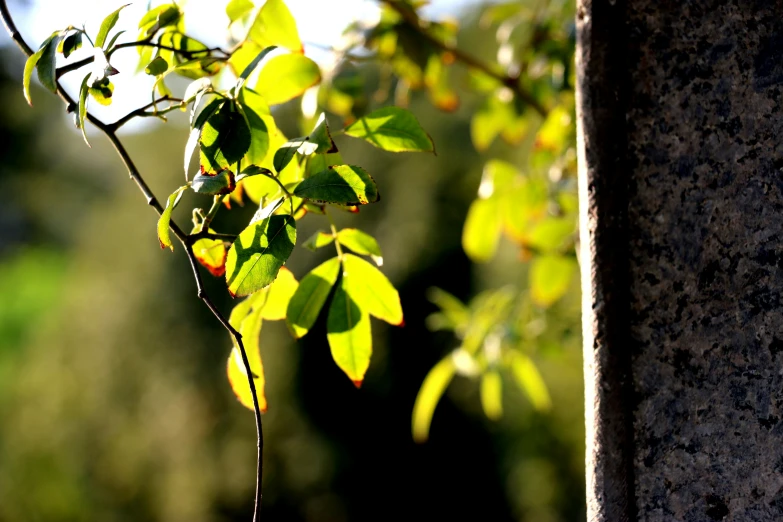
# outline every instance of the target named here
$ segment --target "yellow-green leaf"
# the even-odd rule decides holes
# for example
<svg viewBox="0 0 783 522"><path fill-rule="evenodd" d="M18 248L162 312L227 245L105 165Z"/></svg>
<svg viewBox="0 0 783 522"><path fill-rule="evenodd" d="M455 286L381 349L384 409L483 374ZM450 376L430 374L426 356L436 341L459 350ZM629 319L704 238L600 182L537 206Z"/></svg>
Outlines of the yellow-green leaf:
<svg viewBox="0 0 783 522"><path fill-rule="evenodd" d="M158 237L161 248L169 248L173 251L174 249L170 237L169 227L172 213L179 201L183 192L188 187L186 185L179 188L168 197L166 206L158 221L157 228Z"/></svg>
<svg viewBox="0 0 783 522"><path fill-rule="evenodd" d="M315 322L330 292L338 277L340 269L340 259L336 257L328 260L314 269L303 278L291 299L288 305L286 317L287 325L294 338L301 338L308 332Z"/></svg>
<svg viewBox="0 0 783 522"><path fill-rule="evenodd" d="M107 16L102 22L97 36L95 42L95 47L103 47L106 42L109 33L115 26L119 18L121 10L131 4L125 4Z"/></svg>
<svg viewBox="0 0 783 522"><path fill-rule="evenodd" d="M381 251L376 239L370 235L360 230L353 228L347 228L339 231L337 235L337 239L339 243L348 248L357 254L370 256L379 267L384 263Z"/></svg>
<svg viewBox="0 0 783 522"><path fill-rule="evenodd" d="M42 43L40 48L26 60L23 77L23 91L28 104L32 106L30 91L30 84L33 70L38 70L39 79L44 85L51 90L56 90L56 70L55 57L56 45L51 45L58 33L56 31ZM41 61L45 61L42 65L38 66Z"/></svg>
<svg viewBox="0 0 783 522"><path fill-rule="evenodd" d="M385 107L372 112L353 123L345 129L345 134L362 139L381 149L394 152L410 151L435 152L434 145L431 138L423 129L414 115L409 111L396 107Z"/></svg>
<svg viewBox="0 0 783 522"><path fill-rule="evenodd" d="M520 388L528 397L535 409L541 411L546 411L550 409L551 405L551 399L546 385L538 370L532 361L525 355L516 351L511 351L508 355L510 367L512 374Z"/></svg>
<svg viewBox="0 0 783 522"><path fill-rule="evenodd" d="M477 199L472 202L463 228L462 241L463 248L468 256L475 262L483 263L491 260L497 249L502 229L500 207L497 198L491 197L487 199Z"/></svg>
<svg viewBox="0 0 783 522"><path fill-rule="evenodd" d="M361 385L365 374L369 366L372 349L371 327L368 314L358 306L346 288L344 275L342 284L338 285L331 302L327 319L327 337L333 358L338 367L344 371L358 389Z"/></svg>
<svg viewBox="0 0 783 522"><path fill-rule="evenodd" d="M374 266L363 259L351 254L345 254L343 258L343 285L353 301L364 311L377 318L394 325L401 325L403 321L403 313L398 292L384 274Z"/></svg>
<svg viewBox="0 0 783 522"><path fill-rule="evenodd" d="M531 293L532 298L538 305L546 307L552 304L563 296L568 289L573 276L576 270L576 264L573 259L563 256L552 254L548 254L535 257L532 261L529 274Z"/></svg>
<svg viewBox="0 0 783 522"><path fill-rule="evenodd" d="M320 248L328 245L332 243L335 237L331 234L319 231L314 234L306 241L304 242L302 246L310 250L314 251Z"/></svg>
<svg viewBox="0 0 783 522"><path fill-rule="evenodd" d="M282 0L267 0L261 8L248 33L248 37L257 44L262 47L277 45L284 47L295 53L303 53L303 48L293 15Z"/></svg>
<svg viewBox="0 0 783 522"><path fill-rule="evenodd" d="M229 318L229 322L241 335L253 378L260 411L266 411L267 403L264 392L265 379L263 366L260 354L260 333L263 321L261 313L266 301L266 293L259 292L238 303L232 311ZM248 409L254 410L253 398L249 384L247 369L236 341L233 337L234 347L228 361L227 370L229 382L238 400Z"/></svg>
<svg viewBox="0 0 783 522"><path fill-rule="evenodd" d="M233 296L242 296L251 294L271 284L277 276L280 269L290 255L296 242L296 223L291 215L275 215L265 219L252 223L239 235L229 251L226 263L226 277L229 293Z"/></svg>
<svg viewBox="0 0 783 522"><path fill-rule="evenodd" d="M222 240L215 240L207 238L203 238L195 242L192 246L193 253L198 261L203 266L215 277L219 277L225 275L225 265L227 254L227 250L225 244Z"/></svg>
<svg viewBox="0 0 783 522"><path fill-rule="evenodd" d="M499 373L495 371L490 371L482 376L480 387L480 396L482 407L487 417L493 420L497 420L501 418L503 413L502 402L502 381Z"/></svg>
<svg viewBox="0 0 783 522"><path fill-rule="evenodd" d="M88 81L91 75L87 74L84 78L80 87L79 95L78 118L78 123L85 142L91 148L86 135L85 122L87 112L86 103L89 90Z"/></svg>
<svg viewBox="0 0 783 522"><path fill-rule="evenodd" d="M556 250L564 246L569 238L575 239L576 229L576 220L574 216L569 216L565 217L550 217L537 223L528 234L526 242L528 246L538 248L544 251L551 251Z"/></svg>
<svg viewBox="0 0 783 522"><path fill-rule="evenodd" d="M414 405L412 419L412 432L414 440L420 444L427 441L432 418L437 405L455 374L455 366L452 356L449 355L437 363L428 373L417 395Z"/></svg>
<svg viewBox="0 0 783 522"><path fill-rule="evenodd" d="M282 267L276 279L265 291L267 292L266 301L261 311L261 315L264 319L271 320L282 320L286 318L287 310L291 299L298 288L299 284L291 271L284 267Z"/></svg>
<svg viewBox="0 0 783 522"><path fill-rule="evenodd" d="M307 89L321 82L321 74L318 65L306 56L297 54L286 54L272 57L260 71L255 90L263 97L269 105L281 104L303 94Z"/></svg>
<svg viewBox="0 0 783 522"><path fill-rule="evenodd" d="M254 8L254 4L249 0L231 0L226 7L226 13L231 24L235 21L241 18Z"/></svg>
<svg viewBox="0 0 783 522"><path fill-rule="evenodd" d="M216 113L209 117L204 126L200 136L201 153L200 157L201 165L206 172L216 172L235 163L245 155L251 145L251 133L245 118L228 104L221 107Z"/></svg>
<svg viewBox="0 0 783 522"><path fill-rule="evenodd" d="M236 397L241 404L252 411L255 411L251 392L245 367L239 349L235 347L232 350L227 363L227 374L230 385ZM249 353L248 356L251 370L255 376L254 383L260 411L265 412L268 406L264 391L265 383L263 371L263 365L260 356L251 358Z"/></svg>
<svg viewBox="0 0 783 522"><path fill-rule="evenodd" d="M319 202L335 203L345 205L362 205L379 201L379 194L373 178L360 167L348 165L335 165L302 181L294 190L294 195L301 198Z"/></svg>

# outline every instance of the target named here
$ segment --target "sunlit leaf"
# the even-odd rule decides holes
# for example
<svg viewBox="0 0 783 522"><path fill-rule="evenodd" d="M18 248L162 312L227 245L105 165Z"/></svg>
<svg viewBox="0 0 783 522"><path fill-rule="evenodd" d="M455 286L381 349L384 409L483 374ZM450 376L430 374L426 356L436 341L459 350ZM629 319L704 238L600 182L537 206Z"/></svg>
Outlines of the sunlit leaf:
<svg viewBox="0 0 783 522"><path fill-rule="evenodd" d="M287 309L292 298L298 288L299 284L291 271L284 267L282 267L275 281L263 291L267 292L266 301L261 311L262 318L269 320L281 320L286 319Z"/></svg>
<svg viewBox="0 0 783 522"><path fill-rule="evenodd" d="M497 249L502 229L502 224L499 204L497 198L479 199L472 201L463 229L462 240L463 248L468 256L475 262L487 262L492 259Z"/></svg>
<svg viewBox="0 0 783 522"><path fill-rule="evenodd" d="M302 181L296 188L293 195L318 202L336 203L346 205L362 205L379 201L379 194L373 178L359 167L348 165L337 165L329 168Z"/></svg>
<svg viewBox="0 0 783 522"><path fill-rule="evenodd" d="M158 6L148 11L141 19L138 26L144 36L151 36L159 30L167 27L176 26L182 17L182 13L177 5L172 3Z"/></svg>
<svg viewBox="0 0 783 522"><path fill-rule="evenodd" d="M324 113L321 113L317 120L313 130L309 136L309 142L315 146L314 153L319 154L330 154L338 152L338 149L331 136L326 118Z"/></svg>
<svg viewBox="0 0 783 522"><path fill-rule="evenodd" d="M568 239L574 239L576 231L576 219L572 216L567 217L549 217L541 221L534 226L527 236L526 241L527 246L538 248L544 251L554 251L564 246Z"/></svg>
<svg viewBox="0 0 783 522"><path fill-rule="evenodd" d="M226 7L226 13L229 19L230 24L246 15L249 11L253 9L254 5L250 0L231 0Z"/></svg>
<svg viewBox="0 0 783 522"><path fill-rule="evenodd" d="M372 339L369 315L357 305L346 287L346 278L344 273L342 284L338 285L331 302L327 319L327 337L333 358L338 367L345 372L357 388L361 386L365 374L369 366L372 350Z"/></svg>
<svg viewBox="0 0 783 522"><path fill-rule="evenodd" d="M562 297L568 289L576 269L576 264L573 259L563 256L552 254L535 256L531 264L529 275L532 300L541 306L549 306Z"/></svg>
<svg viewBox="0 0 783 522"><path fill-rule="evenodd" d="M66 59L74 52L82 47L82 39L83 33L79 31L73 31L63 40L61 45L62 49L61 51Z"/></svg>
<svg viewBox="0 0 783 522"><path fill-rule="evenodd" d="M226 264L226 276L229 292L232 296L241 296L248 295L271 284L277 276L280 269L290 255L296 242L296 224L292 216L276 215L251 224L239 235L229 251Z"/></svg>
<svg viewBox="0 0 783 522"><path fill-rule="evenodd" d="M343 286L353 300L364 311L377 318L394 325L401 325L403 321L403 314L398 293L386 276L377 268L363 259L351 254L345 254L343 258Z"/></svg>
<svg viewBox="0 0 783 522"><path fill-rule="evenodd" d="M541 411L548 411L551 407L551 399L545 383L534 363L525 355L516 351L510 351L507 356L512 374L520 388L528 397L535 409Z"/></svg>
<svg viewBox="0 0 783 522"><path fill-rule="evenodd" d="M111 104L114 90L114 84L107 78L103 78L102 80L89 86L89 93L99 104L107 106Z"/></svg>
<svg viewBox="0 0 783 522"><path fill-rule="evenodd" d="M246 117L251 136L250 145L245 156L246 161L252 164L260 165L266 157L270 147L270 141L269 130L266 123L262 117L263 114L269 116L269 109L262 97L250 89L244 88L240 97L240 101L243 113Z"/></svg>
<svg viewBox="0 0 783 522"><path fill-rule="evenodd" d="M44 87L55 93L57 88L56 73L56 49L61 35L56 35L46 46L36 64L36 69L39 80Z"/></svg>
<svg viewBox="0 0 783 522"><path fill-rule="evenodd" d="M431 138L424 130L411 112L397 107L386 107L377 110L361 118L346 128L345 133L350 136L363 139L375 146L384 150L396 152L407 151L415 151L434 152L434 145Z"/></svg>
<svg viewBox="0 0 783 522"><path fill-rule="evenodd" d="M340 259L336 257L328 260L312 270L301 281L288 306L286 319L288 327L294 338L301 338L308 332L315 322L340 272Z"/></svg>
<svg viewBox="0 0 783 522"><path fill-rule="evenodd" d="M171 242L169 229L172 213L187 186L186 185L179 188L168 197L166 206L164 210L161 214L158 221L157 228L158 237L161 248L169 248L173 251L174 250L172 242Z"/></svg>
<svg viewBox="0 0 783 522"><path fill-rule="evenodd" d="M329 233L325 233L321 231L318 231L305 241L302 246L310 250L314 251L322 247L326 246L330 244L334 241L334 236Z"/></svg>
<svg viewBox="0 0 783 522"><path fill-rule="evenodd" d="M507 234L517 241L526 242L531 228L546 214L548 199L548 184L544 179L524 178L517 180L511 189L503 195L501 203L504 228Z"/></svg>
<svg viewBox="0 0 783 522"><path fill-rule="evenodd" d="M23 76L23 90L26 101L27 100L28 104L32 106L30 91L30 85L33 71L35 70L38 63L44 53L47 49L54 38L59 33L55 32L43 42L38 50L28 58L25 64Z"/></svg>
<svg viewBox="0 0 783 522"><path fill-rule="evenodd" d="M260 410L265 412L267 405L264 390L265 381L263 365L260 354L260 342L259 338L262 325L262 311L266 301L266 294L259 292L238 303L232 311L229 320L230 324L241 334L250 369L252 375ZM248 377L247 369L236 341L232 338L234 342L234 347L228 361L228 376L231 387L239 401L248 409L254 410L254 405Z"/></svg>
<svg viewBox="0 0 783 522"><path fill-rule="evenodd" d="M284 47L295 53L303 53L303 47L300 40L294 17L282 0L267 0L261 8L248 33L248 38L262 47L277 45Z"/></svg>
<svg viewBox="0 0 783 522"><path fill-rule="evenodd" d="M245 118L229 104L225 104L218 111L208 118L202 130L200 139L201 151L201 164L205 171L210 171L214 172L234 164L243 157L250 147L251 135Z"/></svg>
<svg viewBox="0 0 783 522"><path fill-rule="evenodd" d="M115 26L119 18L121 10L131 4L125 4L104 18L102 22L97 36L95 40L95 47L99 47L103 48L109 33Z"/></svg>
<svg viewBox="0 0 783 522"><path fill-rule="evenodd" d="M502 382L500 374L495 371L491 371L484 374L481 379L480 388L480 396L482 407L487 417L493 420L496 420L502 417L503 410L502 405Z"/></svg>
<svg viewBox="0 0 783 522"><path fill-rule="evenodd" d="M241 404L250 410L255 411L253 400L244 363L241 356L239 349L235 347L232 350L227 363L227 374L230 386L235 395ZM262 362L260 356L251 358L250 354L248 354L249 363L251 368L251 372L255 375L254 380L255 389L260 411L265 412L268 406L264 391L265 381Z"/></svg>
<svg viewBox="0 0 783 522"><path fill-rule="evenodd" d="M158 55L153 61L149 63L145 69L145 73L149 75L156 76L161 74L165 72L168 68L168 64L165 59Z"/></svg>
<svg viewBox="0 0 783 522"><path fill-rule="evenodd" d="M247 80L259 63L271 52L277 48L277 47L273 45L262 49L245 67L239 76L239 86L243 85L245 80Z"/></svg>
<svg viewBox="0 0 783 522"><path fill-rule="evenodd" d="M437 405L455 374L455 366L452 356L447 356L436 364L428 373L417 395L414 405L412 419L412 432L414 440L419 443L423 443L428 439L430 426L435 409Z"/></svg>
<svg viewBox="0 0 783 522"><path fill-rule="evenodd" d="M87 74L84 78L80 87L79 96L78 119L79 127L82 133L82 135L86 144L91 147L88 141L86 133L85 122L87 110L86 107L86 103L89 90L88 81L91 75Z"/></svg>
<svg viewBox="0 0 783 522"><path fill-rule="evenodd" d="M430 315L427 319L427 326L432 330L451 329L461 336L467 326L470 316L470 309L456 297L442 289L436 287L432 287L427 290L427 298L441 310L435 314Z"/></svg>
<svg viewBox="0 0 783 522"><path fill-rule="evenodd" d="M260 71L255 90L271 105L281 104L303 94L308 89L321 81L321 74L318 65L306 56L297 54L287 54L272 57Z"/></svg>
<svg viewBox="0 0 783 522"><path fill-rule="evenodd" d="M206 238L196 241L192 246L193 252L199 263L203 266L215 277L219 277L225 275L225 263L227 255L227 250L225 244L222 240L216 240Z"/></svg>
<svg viewBox="0 0 783 522"><path fill-rule="evenodd" d="M206 105L192 123L192 128L185 148L184 163L185 176L188 180L188 172L191 159L196 148L199 144L203 127L206 122L223 104L225 100L216 98Z"/></svg>
<svg viewBox="0 0 783 522"><path fill-rule="evenodd" d="M337 237L338 242L342 245L348 248L357 254L370 256L379 267L384 263L381 251L376 239L370 235L360 230L352 228L347 228L339 231Z"/></svg>

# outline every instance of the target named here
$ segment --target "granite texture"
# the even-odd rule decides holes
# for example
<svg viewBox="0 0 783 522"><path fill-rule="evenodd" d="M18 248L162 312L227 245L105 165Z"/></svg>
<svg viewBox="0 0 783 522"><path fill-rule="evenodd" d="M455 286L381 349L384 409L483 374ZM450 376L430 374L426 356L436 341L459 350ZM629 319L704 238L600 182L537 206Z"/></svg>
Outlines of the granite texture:
<svg viewBox="0 0 783 522"><path fill-rule="evenodd" d="M588 441L588 516L590 521L783 521L783 110L783 1L631 0L579 0L578 18L580 193L582 207L583 271L585 298L585 353ZM600 94L611 91L607 79L616 82L616 98ZM616 75L612 78L594 76L602 71ZM626 72L617 78L617 66Z"/></svg>
<svg viewBox="0 0 783 522"><path fill-rule="evenodd" d="M633 387L634 484L639 521L783 521L783 214L783 114L781 102L783 83L783 2L629 0L626 9L627 52L629 97L627 106L628 228L630 251L630 323Z"/></svg>

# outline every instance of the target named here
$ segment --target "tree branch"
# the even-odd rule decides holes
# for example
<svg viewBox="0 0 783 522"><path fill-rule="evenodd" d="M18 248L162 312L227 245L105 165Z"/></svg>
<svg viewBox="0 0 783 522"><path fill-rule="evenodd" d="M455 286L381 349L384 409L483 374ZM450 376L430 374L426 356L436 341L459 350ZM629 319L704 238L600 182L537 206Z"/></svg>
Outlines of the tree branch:
<svg viewBox="0 0 783 522"><path fill-rule="evenodd" d="M152 108L165 101L169 101L174 104L178 103L180 104L184 101L178 98L174 98L167 95L157 99L152 102L129 113L110 124L107 124L107 128L113 132L135 117L155 116L160 113L157 110L152 112L145 112L149 109ZM175 107L175 105L172 105L168 108Z"/></svg>
<svg viewBox="0 0 783 522"><path fill-rule="evenodd" d="M246 371L254 405L257 434L257 479L255 500L254 521L258 522L260 518L262 475L263 436L261 415L253 375L240 333L233 327L225 317L214 305L204 289L196 258L192 250L193 240L171 219L170 228L185 249L190 262L196 284L198 296L212 312L225 329L231 334L240 350ZM126 116L112 124L106 124L88 112L86 118L107 136L126 167L131 178L137 185L146 199L148 205L154 208L159 215L163 213L163 208L143 178L116 134L115 130L133 116ZM10 36L28 57L34 53L19 32L8 9L6 0L0 0L0 16ZM77 109L77 105L72 98L57 81L56 86L56 93L64 102L69 112ZM130 115L138 115L136 110ZM142 112L151 106L140 109Z"/></svg>
<svg viewBox="0 0 783 522"><path fill-rule="evenodd" d="M519 76L514 76L501 72L471 55L437 38L428 32L416 12L413 8L403 4L398 0L379 0L387 5L401 16L403 20L431 44L443 51L451 53L455 59L472 68L476 69L497 80L512 91L516 96L532 108L542 117L546 117L548 110L529 92L521 85Z"/></svg>

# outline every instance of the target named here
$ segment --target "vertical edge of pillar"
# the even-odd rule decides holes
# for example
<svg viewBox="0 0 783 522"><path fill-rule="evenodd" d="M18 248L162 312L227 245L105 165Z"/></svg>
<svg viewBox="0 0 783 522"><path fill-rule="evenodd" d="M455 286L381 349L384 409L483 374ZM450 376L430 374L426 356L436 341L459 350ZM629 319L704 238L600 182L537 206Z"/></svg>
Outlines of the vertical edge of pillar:
<svg viewBox="0 0 783 522"><path fill-rule="evenodd" d="M629 172L625 165L627 145L625 118L629 75L626 65L625 0L577 0L577 142L579 165L580 222L585 386L587 521L592 522L636 521L633 461L633 390L631 380L630 297L628 213Z"/></svg>

